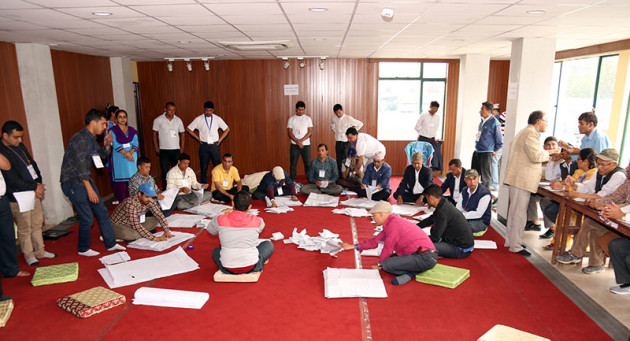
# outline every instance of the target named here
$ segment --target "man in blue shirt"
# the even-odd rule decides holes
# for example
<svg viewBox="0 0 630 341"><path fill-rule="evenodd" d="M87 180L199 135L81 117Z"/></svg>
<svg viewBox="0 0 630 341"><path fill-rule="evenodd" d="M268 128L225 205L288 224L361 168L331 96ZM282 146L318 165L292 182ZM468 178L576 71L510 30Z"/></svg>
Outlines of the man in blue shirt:
<svg viewBox="0 0 630 341"><path fill-rule="evenodd" d="M309 184L305 185L300 189L303 194L317 193L334 194L340 194L344 189L336 183L339 178L338 174L336 161L328 156L328 147L324 144L318 144L318 158L312 160L307 170L307 177Z"/></svg>
<svg viewBox="0 0 630 341"><path fill-rule="evenodd" d="M493 105L491 102L483 102L480 110L481 120L476 137L475 151L472 157L471 168L479 171L482 183L488 188L491 186L492 178L492 159L501 149L503 145L503 137L500 123L494 115L492 115Z"/></svg>
<svg viewBox="0 0 630 341"><path fill-rule="evenodd" d="M583 112L578 118L578 125L579 133L584 135L581 142L580 148L574 147L563 141L559 142L560 147L569 152L575 160L581 149L592 148L598 153L607 148L612 148L612 145L607 135L600 133L597 129L598 120L596 115L592 112Z"/></svg>
<svg viewBox="0 0 630 341"><path fill-rule="evenodd" d="M357 193L359 197L367 197L372 200L379 201L387 201L391 193L389 182L392 171L390 165L385 162L383 153L381 151L377 151L373 158L373 162L367 165L362 182L361 188Z"/></svg>

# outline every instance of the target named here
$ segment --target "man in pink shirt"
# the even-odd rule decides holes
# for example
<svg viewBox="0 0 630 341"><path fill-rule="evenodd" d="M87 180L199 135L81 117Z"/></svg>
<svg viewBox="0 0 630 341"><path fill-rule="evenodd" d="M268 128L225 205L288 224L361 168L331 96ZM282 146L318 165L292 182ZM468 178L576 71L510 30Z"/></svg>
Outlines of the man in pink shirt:
<svg viewBox="0 0 630 341"><path fill-rule="evenodd" d="M383 225L383 231L372 238L357 244L339 243L344 250L350 250L354 249L358 251L377 248L380 241L384 243L379 260L379 264L374 266L375 269L382 269L397 276L391 282L395 285L403 285L415 277L417 273L432 269L437 263L438 256L435 246L425 232L414 224L392 213L392 207L388 202L379 201L370 211L377 226Z"/></svg>

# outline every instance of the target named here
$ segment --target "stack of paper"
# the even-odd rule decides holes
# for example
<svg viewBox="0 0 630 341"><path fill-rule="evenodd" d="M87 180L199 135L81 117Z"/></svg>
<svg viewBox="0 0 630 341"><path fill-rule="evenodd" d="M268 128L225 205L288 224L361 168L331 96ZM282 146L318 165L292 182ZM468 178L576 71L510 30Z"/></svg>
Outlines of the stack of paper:
<svg viewBox="0 0 630 341"><path fill-rule="evenodd" d="M477 249L497 249L497 243L491 240L474 240L474 248Z"/></svg>
<svg viewBox="0 0 630 341"><path fill-rule="evenodd" d="M360 208L341 208L339 209L334 209L333 208L332 213L337 214L342 214L347 215L351 217L371 217L371 215L366 209Z"/></svg>
<svg viewBox="0 0 630 341"><path fill-rule="evenodd" d="M178 187L173 187L161 193L164 197L163 199L158 201L158 202L163 210L167 210L171 208L177 196L179 191Z"/></svg>
<svg viewBox="0 0 630 341"><path fill-rule="evenodd" d="M99 258L103 265L111 265L120 263L125 262L130 260L130 257L126 251L123 251L112 254Z"/></svg>
<svg viewBox="0 0 630 341"><path fill-rule="evenodd" d="M294 201L291 196L283 196L281 197L277 196L273 199L279 207L286 206L302 206L302 203L299 201Z"/></svg>
<svg viewBox="0 0 630 341"><path fill-rule="evenodd" d="M181 214L177 213L173 214L166 218L169 227L178 228L189 228L194 227L200 225L204 224L200 222L205 219L205 216L193 214ZM158 222L158 226L162 226L159 224Z"/></svg>
<svg viewBox="0 0 630 341"><path fill-rule="evenodd" d="M352 198L341 202L342 206L343 205L354 207L368 209L370 209L378 202L364 198Z"/></svg>
<svg viewBox="0 0 630 341"><path fill-rule="evenodd" d="M314 207L334 207L338 206L339 201L339 197L336 197L331 195L314 193L310 193L304 205L306 208L307 206Z"/></svg>
<svg viewBox="0 0 630 341"><path fill-rule="evenodd" d="M141 238L134 241L126 246L128 247L137 249L150 250L160 252L168 249L173 246L181 243L194 237L194 234L181 232L176 232L170 231L173 236L165 241L160 241L150 240L145 238ZM153 235L158 237L163 235L163 232L158 233Z"/></svg>
<svg viewBox="0 0 630 341"><path fill-rule="evenodd" d="M407 205L403 204L403 205L394 204L393 206L392 204L393 210L392 214L393 213L397 214L401 216L412 216L418 214L421 210L422 212L423 208L418 206L412 205Z"/></svg>
<svg viewBox="0 0 630 341"><path fill-rule="evenodd" d="M264 209L267 212L277 214L287 213L293 211L294 211L294 209L290 207L285 207L279 206L281 207L275 207L277 208L272 207Z"/></svg>
<svg viewBox="0 0 630 341"><path fill-rule="evenodd" d="M365 297L383 298L387 297L385 287L378 270L372 269L346 269L328 268L323 271L325 286L325 297L330 298Z"/></svg>
<svg viewBox="0 0 630 341"><path fill-rule="evenodd" d="M356 192L349 190L346 189L342 191L341 196L356 196L357 194Z"/></svg>
<svg viewBox="0 0 630 341"><path fill-rule="evenodd" d="M298 233L295 227L290 238L284 240L285 245L291 243L298 245L298 248L310 251L315 251L320 250L321 253L328 253L334 256L341 250L338 245L340 241L338 238L340 236L326 229L319 233L319 236L313 237L307 235L306 229L304 229Z"/></svg>
<svg viewBox="0 0 630 341"><path fill-rule="evenodd" d="M259 214L259 210L257 209L251 209L246 212L251 215L255 215L258 216Z"/></svg>
<svg viewBox="0 0 630 341"><path fill-rule="evenodd" d="M131 285L148 281L155 279L193 271L199 269L199 265L180 248L176 248L175 250L163 255L145 258L109 266L98 270L99 273L110 288L116 288Z"/></svg>
<svg viewBox="0 0 630 341"><path fill-rule="evenodd" d="M384 244L383 242L379 242L378 247L374 249L364 250L362 250L360 254L363 256L373 256L380 257L381 252L383 248Z"/></svg>
<svg viewBox="0 0 630 341"><path fill-rule="evenodd" d="M201 309L208 300L209 298L209 294L205 292L200 292L176 290L155 288L144 287L137 289L134 295L133 304L138 305L146 305L166 307Z"/></svg>
<svg viewBox="0 0 630 341"><path fill-rule="evenodd" d="M197 206L184 211L188 212L208 217L213 218L220 214L224 210L232 207L227 205L210 203L208 203L203 205Z"/></svg>

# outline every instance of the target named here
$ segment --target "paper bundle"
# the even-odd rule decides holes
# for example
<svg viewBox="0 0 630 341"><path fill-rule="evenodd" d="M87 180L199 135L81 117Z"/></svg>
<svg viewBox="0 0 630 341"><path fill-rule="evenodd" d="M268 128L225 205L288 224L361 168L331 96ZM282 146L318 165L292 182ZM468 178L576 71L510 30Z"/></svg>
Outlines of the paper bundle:
<svg viewBox="0 0 630 341"><path fill-rule="evenodd" d="M191 228L196 226L203 225L203 220L206 220L205 216L194 214L183 214L175 213L177 214L172 214L168 217L166 219L169 227L176 228ZM161 225L158 221L158 226L162 226Z"/></svg>
<svg viewBox="0 0 630 341"><path fill-rule="evenodd" d="M394 204L393 206L392 204L393 210L392 214L393 213L397 214L401 216L412 216L418 214L421 210L422 212L423 208L418 206L412 205L407 205L403 204L403 205Z"/></svg>
<svg viewBox="0 0 630 341"><path fill-rule="evenodd" d="M315 251L320 250L321 253L328 253L332 256L336 256L341 250L338 244L341 241L338 239L339 235L333 233L326 229L319 233L318 237L312 237L308 235L305 229L298 233L295 227L290 238L284 240L284 244L292 243L296 244L300 248L309 251Z"/></svg>
<svg viewBox="0 0 630 341"><path fill-rule="evenodd" d="M125 262L131 260L129 255L126 251L122 251L99 258L103 265L111 265L120 263Z"/></svg>
<svg viewBox="0 0 630 341"><path fill-rule="evenodd" d="M225 209L232 208L231 206L220 204L209 203L202 205L198 206L185 210L187 212L196 214L208 217L213 218L220 214Z"/></svg>
<svg viewBox="0 0 630 341"><path fill-rule="evenodd" d="M477 249L497 249L497 243L491 240L474 240L474 248Z"/></svg>
<svg viewBox="0 0 630 341"><path fill-rule="evenodd" d="M310 193L304 205L306 207L334 207L338 206L339 201L339 197L334 196L326 194Z"/></svg>
<svg viewBox="0 0 630 341"><path fill-rule="evenodd" d="M194 234L190 233L178 232L170 231L173 236L165 241L160 241L150 240L145 238L141 238L134 241L126 246L130 248L148 250L160 252L170 248L171 247L179 244L187 240L194 238ZM158 237L163 235L163 231L158 233L154 234L154 236Z"/></svg>
<svg viewBox="0 0 630 341"><path fill-rule="evenodd" d="M368 209L370 209L378 202L364 198L352 198L341 202L342 205L354 207Z"/></svg>
<svg viewBox="0 0 630 341"><path fill-rule="evenodd" d="M144 287L137 289L134 295L133 304L138 305L146 305L166 307L201 309L208 300L209 298L209 294L205 292L200 292L176 290L155 288Z"/></svg>
<svg viewBox="0 0 630 341"><path fill-rule="evenodd" d="M328 268L323 271L325 286L325 297L330 298L365 297L382 298L387 297L387 293L379 271L375 269L346 269Z"/></svg>
<svg viewBox="0 0 630 341"><path fill-rule="evenodd" d="M280 214L286 213L294 211L294 209L290 207L286 207L280 206L278 207L272 207L264 209L265 211L269 213Z"/></svg>
<svg viewBox="0 0 630 341"><path fill-rule="evenodd" d="M303 204L299 201L293 201L290 196L277 196L274 198L274 202L275 200L277 206L281 207L286 206L286 207L295 206L302 206Z"/></svg>
<svg viewBox="0 0 630 341"><path fill-rule="evenodd" d="M339 209L334 209L333 208L332 213L337 214L342 214L347 215L351 217L371 217L371 215L366 209L360 208L341 208Z"/></svg>
<svg viewBox="0 0 630 341"><path fill-rule="evenodd" d="M378 247L374 249L364 250L361 251L361 256L371 256L380 257L384 244L383 242L379 242L378 245Z"/></svg>

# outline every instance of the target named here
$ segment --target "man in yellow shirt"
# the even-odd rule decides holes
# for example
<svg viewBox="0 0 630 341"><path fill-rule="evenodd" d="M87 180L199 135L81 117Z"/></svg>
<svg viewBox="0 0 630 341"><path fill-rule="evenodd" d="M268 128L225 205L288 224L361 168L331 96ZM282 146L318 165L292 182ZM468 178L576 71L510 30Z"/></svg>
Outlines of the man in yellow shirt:
<svg viewBox="0 0 630 341"><path fill-rule="evenodd" d="M242 190L249 191L248 187L242 185L240 177L237 168L233 166L233 156L227 152L222 158L221 164L216 166L212 171L212 200L215 201L227 203L232 201L235 194Z"/></svg>

